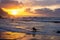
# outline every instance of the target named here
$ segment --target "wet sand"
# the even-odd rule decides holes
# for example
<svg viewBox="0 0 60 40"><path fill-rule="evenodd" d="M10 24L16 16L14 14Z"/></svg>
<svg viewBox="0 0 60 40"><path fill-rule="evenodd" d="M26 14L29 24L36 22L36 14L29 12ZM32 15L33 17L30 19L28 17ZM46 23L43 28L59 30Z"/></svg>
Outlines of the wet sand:
<svg viewBox="0 0 60 40"><path fill-rule="evenodd" d="M10 32L0 32L0 40L60 40L60 36L56 36L44 35L36 35L34 38L30 33L30 35L23 33Z"/></svg>

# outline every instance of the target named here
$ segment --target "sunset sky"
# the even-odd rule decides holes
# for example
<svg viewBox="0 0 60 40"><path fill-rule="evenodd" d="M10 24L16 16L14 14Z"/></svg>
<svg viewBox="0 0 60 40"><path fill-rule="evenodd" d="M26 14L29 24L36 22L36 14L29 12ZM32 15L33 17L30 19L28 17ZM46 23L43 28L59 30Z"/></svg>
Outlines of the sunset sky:
<svg viewBox="0 0 60 40"><path fill-rule="evenodd" d="M15 9L16 10L16 9L23 9L23 11L25 11L25 13L22 15L20 14L20 16L23 16L24 15L24 16L31 16L34 15L34 16L42 16L43 18L44 16L49 17L52 16L52 17L60 17L60 12L59 12L60 11L60 0L0 0L0 8L5 8L6 10L5 11L9 10L10 9L11 10L11 9ZM15 12L12 12L12 13L15 13ZM25 15L26 12L26 15ZM30 13L28 14L28 13ZM24 8L24 9L23 8ZM18 15L19 15L19 14Z"/></svg>

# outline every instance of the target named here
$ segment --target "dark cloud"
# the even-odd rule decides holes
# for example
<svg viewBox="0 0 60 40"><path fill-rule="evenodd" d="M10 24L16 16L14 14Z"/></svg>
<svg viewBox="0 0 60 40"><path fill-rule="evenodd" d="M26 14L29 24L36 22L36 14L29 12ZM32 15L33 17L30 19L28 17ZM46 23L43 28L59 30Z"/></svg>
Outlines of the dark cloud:
<svg viewBox="0 0 60 40"><path fill-rule="evenodd" d="M4 11L0 8L0 17L3 18L9 17L8 13Z"/></svg>
<svg viewBox="0 0 60 40"><path fill-rule="evenodd" d="M46 17L60 17L60 8L53 10L46 8L42 8L44 9L35 9L35 13L40 14L46 15Z"/></svg>
<svg viewBox="0 0 60 40"><path fill-rule="evenodd" d="M9 3L13 0L0 0L2 4L3 3Z"/></svg>
<svg viewBox="0 0 60 40"><path fill-rule="evenodd" d="M41 6L47 6L56 5L60 5L60 0L45 0L39 1L35 0L31 0L32 5L36 6L40 5Z"/></svg>
<svg viewBox="0 0 60 40"><path fill-rule="evenodd" d="M18 1L8 0L1 0L0 7L1 8L11 8L9 9L14 8L20 8L24 7L24 3L22 2L18 3Z"/></svg>
<svg viewBox="0 0 60 40"><path fill-rule="evenodd" d="M56 3L59 4L60 4L60 0L56 0Z"/></svg>
<svg viewBox="0 0 60 40"><path fill-rule="evenodd" d="M41 12L48 13L52 13L52 10L51 10L47 8L42 8L44 9L38 9L34 11Z"/></svg>
<svg viewBox="0 0 60 40"><path fill-rule="evenodd" d="M13 7L19 5L17 1L7 0L1 0L0 7L6 7L4 8L9 7Z"/></svg>
<svg viewBox="0 0 60 40"><path fill-rule="evenodd" d="M27 4L29 5L30 4L31 5L32 3L32 6L47 6L56 5L60 5L60 0L27 0ZM0 0L2 4L3 3L13 3L11 2L15 3L13 2L17 3L19 1L7 0ZM22 1L26 2L24 0Z"/></svg>
<svg viewBox="0 0 60 40"><path fill-rule="evenodd" d="M51 6L58 5L59 7L60 3L60 0L27 0L27 2L23 0L24 1L24 5L29 6L27 5L32 6L43 6L43 7L47 6ZM11 5L9 4L14 5L19 5L18 1L14 0L16 1L10 0L0 0L1 2L0 6L1 5L5 5L4 6L7 4L8 4ZM26 4L25 5L25 3L26 3Z"/></svg>
<svg viewBox="0 0 60 40"><path fill-rule="evenodd" d="M56 14L54 15L60 17L60 8L56 8L58 9L55 9L54 13Z"/></svg>
<svg viewBox="0 0 60 40"><path fill-rule="evenodd" d="M26 8L25 11L27 12L31 12L31 8Z"/></svg>

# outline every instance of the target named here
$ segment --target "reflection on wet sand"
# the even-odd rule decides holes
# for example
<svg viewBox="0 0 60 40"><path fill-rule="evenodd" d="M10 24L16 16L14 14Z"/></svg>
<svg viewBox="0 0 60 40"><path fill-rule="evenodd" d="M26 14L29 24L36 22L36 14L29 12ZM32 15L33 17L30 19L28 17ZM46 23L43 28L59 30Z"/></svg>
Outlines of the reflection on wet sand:
<svg viewBox="0 0 60 40"><path fill-rule="evenodd" d="M26 35L27 34L22 33L12 32L1 32L0 35L0 39L20 39Z"/></svg>
<svg viewBox="0 0 60 40"><path fill-rule="evenodd" d="M34 38L30 33L30 35L23 33L11 32L0 32L0 39L4 39L8 40L12 39L10 40L60 40L60 36L56 36L46 35L36 35Z"/></svg>

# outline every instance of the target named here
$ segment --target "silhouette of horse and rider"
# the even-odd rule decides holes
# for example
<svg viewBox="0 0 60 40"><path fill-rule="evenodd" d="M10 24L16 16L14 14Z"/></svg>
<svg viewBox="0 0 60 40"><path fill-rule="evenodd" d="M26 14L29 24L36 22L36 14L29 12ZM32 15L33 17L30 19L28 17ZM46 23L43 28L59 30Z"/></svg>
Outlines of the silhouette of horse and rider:
<svg viewBox="0 0 60 40"><path fill-rule="evenodd" d="M34 37L35 37L37 30L34 26L32 29L33 34L31 35Z"/></svg>

